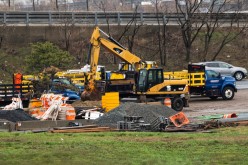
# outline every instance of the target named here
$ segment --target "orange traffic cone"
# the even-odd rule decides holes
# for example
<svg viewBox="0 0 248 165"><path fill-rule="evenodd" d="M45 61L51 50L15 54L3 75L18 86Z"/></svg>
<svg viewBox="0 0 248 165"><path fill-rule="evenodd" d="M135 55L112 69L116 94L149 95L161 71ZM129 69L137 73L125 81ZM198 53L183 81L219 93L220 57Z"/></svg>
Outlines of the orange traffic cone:
<svg viewBox="0 0 248 165"><path fill-rule="evenodd" d="M164 105L171 108L171 99L167 97L164 99Z"/></svg>

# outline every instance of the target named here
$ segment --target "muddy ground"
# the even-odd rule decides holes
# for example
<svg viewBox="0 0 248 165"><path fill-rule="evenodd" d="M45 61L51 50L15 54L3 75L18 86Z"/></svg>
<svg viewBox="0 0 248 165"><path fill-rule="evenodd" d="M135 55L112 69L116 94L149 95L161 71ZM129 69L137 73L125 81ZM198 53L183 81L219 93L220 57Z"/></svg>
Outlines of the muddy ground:
<svg viewBox="0 0 248 165"><path fill-rule="evenodd" d="M193 97L190 101L189 105L191 106L187 108L184 108L183 112L189 117L199 116L204 115L225 114L232 113L236 113L236 114L244 112L248 112L248 89L241 89L243 90L238 90L233 99L234 100L224 100L221 98L216 99L218 100L212 100L206 97Z"/></svg>

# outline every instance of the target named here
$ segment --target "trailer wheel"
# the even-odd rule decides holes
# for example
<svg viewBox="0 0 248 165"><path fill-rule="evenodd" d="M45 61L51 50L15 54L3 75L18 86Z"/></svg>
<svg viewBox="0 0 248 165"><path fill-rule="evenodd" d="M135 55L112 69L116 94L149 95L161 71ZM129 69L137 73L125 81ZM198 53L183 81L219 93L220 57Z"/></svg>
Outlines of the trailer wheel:
<svg viewBox="0 0 248 165"><path fill-rule="evenodd" d="M234 96L234 89L231 87L225 87L222 92L222 98L225 100L232 100Z"/></svg>
<svg viewBox="0 0 248 165"><path fill-rule="evenodd" d="M182 111L183 107L184 107L184 103L182 98L178 97L176 97L172 99L172 109L174 109L176 111Z"/></svg>

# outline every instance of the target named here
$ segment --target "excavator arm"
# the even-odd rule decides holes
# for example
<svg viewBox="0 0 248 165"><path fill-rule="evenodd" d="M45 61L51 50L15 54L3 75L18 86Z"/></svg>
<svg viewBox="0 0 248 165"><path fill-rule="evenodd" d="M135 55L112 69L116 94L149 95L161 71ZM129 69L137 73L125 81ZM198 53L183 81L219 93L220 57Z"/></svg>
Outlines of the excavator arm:
<svg viewBox="0 0 248 165"><path fill-rule="evenodd" d="M129 64L133 65L134 68L139 68L139 65L142 63L140 58L134 54L133 54L125 48L119 43L113 39L113 38L108 35L98 27L95 27L90 40L90 49L89 53L90 59L90 71L87 76L87 78L88 84L86 89L88 89L90 91L94 89L94 83L96 75L97 68L100 52L100 50L101 46L102 46L107 49L110 53L114 54L115 56L119 58L123 61ZM104 34L104 35L106 38L101 37L101 33Z"/></svg>
<svg viewBox="0 0 248 165"><path fill-rule="evenodd" d="M108 35L98 27L95 27L90 40L90 49L89 53L90 59L90 70L91 71L86 74L87 83L85 87L85 92L81 95L82 100L88 100L93 93L97 93L96 89L95 88L95 80L97 68L100 52L101 45L105 48L111 53L125 62L132 65L133 67L137 69L142 63L140 58L134 54L133 54L124 47L110 36ZM101 33L102 34L106 37L105 38L101 37Z"/></svg>
<svg viewBox="0 0 248 165"><path fill-rule="evenodd" d="M95 73L98 62L100 51L100 47L102 46L107 49L110 53L114 54L115 56L119 58L123 61L129 64L131 64L137 66L141 63L141 59L137 56L129 51L119 43L110 36L108 35L98 27L97 26L94 30L90 40L91 46L90 55L91 63L90 61L91 67L91 71ZM103 36L106 36L106 38L101 37L101 33L105 35Z"/></svg>

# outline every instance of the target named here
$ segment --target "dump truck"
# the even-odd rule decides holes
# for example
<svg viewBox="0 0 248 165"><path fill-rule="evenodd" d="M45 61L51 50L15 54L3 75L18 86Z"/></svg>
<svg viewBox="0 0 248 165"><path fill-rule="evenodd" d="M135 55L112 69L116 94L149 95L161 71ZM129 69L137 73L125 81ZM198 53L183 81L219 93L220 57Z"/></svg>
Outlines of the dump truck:
<svg viewBox="0 0 248 165"><path fill-rule="evenodd" d="M129 51L123 46L118 42L108 35L98 27L95 27L90 40L90 49L89 53L90 61L90 71L88 72L88 76L86 76L88 82L85 86L85 91L82 93L81 98L83 100L95 100L101 97L97 97L99 93L112 92L119 92L121 98L127 97L130 98L136 98L139 102L156 101L163 101L167 97L171 98L172 108L180 112L183 108L188 106L189 93L188 89L187 80L164 80L163 69L158 67L154 61L154 63L150 61L148 62L142 60L137 56ZM103 47L126 63L120 68L127 68L119 71L121 74L125 74L124 79L107 79L99 81L96 80L96 71L100 54L100 48ZM102 38L101 34L105 35Z"/></svg>
<svg viewBox="0 0 248 165"><path fill-rule="evenodd" d="M190 95L199 95L208 97L212 99L216 99L220 97L221 97L225 100L229 100L233 99L234 96L237 91L236 85L236 81L233 77L229 76L223 76L219 73L216 72L212 70L206 70L205 65L193 64L189 64L188 66L188 70L179 71L173 72L164 72L164 75L165 79L183 79L188 81Z"/></svg>

